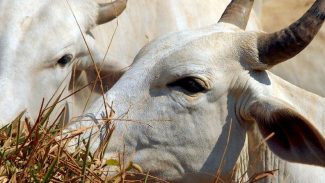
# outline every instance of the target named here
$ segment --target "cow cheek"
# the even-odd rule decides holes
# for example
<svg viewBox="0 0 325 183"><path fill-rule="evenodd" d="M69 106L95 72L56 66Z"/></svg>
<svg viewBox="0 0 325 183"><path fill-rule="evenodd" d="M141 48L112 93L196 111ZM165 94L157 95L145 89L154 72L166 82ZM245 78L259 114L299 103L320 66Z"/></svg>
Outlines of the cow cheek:
<svg viewBox="0 0 325 183"><path fill-rule="evenodd" d="M25 103L24 98L25 100L24 92L20 91L24 85L22 84L23 85L14 86L12 82L10 80L11 84L9 84L1 83L0 94L1 92L0 107L0 128L8 124L16 118L18 114L24 110L25 110Z"/></svg>
<svg viewBox="0 0 325 183"><path fill-rule="evenodd" d="M37 72L35 72L26 83L28 83L28 86L26 86L26 99L29 105L27 107L28 112L30 113L32 118L37 118L41 105L43 99L46 104L50 99L52 103L62 92L61 99L69 94L67 88L69 81L70 77L68 76L66 71L56 71L59 69L57 68L50 69ZM54 110L53 114L55 115L56 113Z"/></svg>

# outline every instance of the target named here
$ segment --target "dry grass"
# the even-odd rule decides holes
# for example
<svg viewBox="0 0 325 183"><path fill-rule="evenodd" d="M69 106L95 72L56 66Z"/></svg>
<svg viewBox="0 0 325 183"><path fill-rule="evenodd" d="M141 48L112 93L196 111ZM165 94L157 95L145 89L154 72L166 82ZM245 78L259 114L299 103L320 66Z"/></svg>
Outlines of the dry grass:
<svg viewBox="0 0 325 183"><path fill-rule="evenodd" d="M27 118L23 117L24 112L15 119L11 124L0 129L0 182L92 182L114 182L127 181L125 177L132 177L133 174L142 174L141 167L131 162L127 167L122 166L118 159L103 159L103 152L106 148L111 134L114 128L109 128L105 143L101 144L97 150L93 153L89 151L90 138L87 140L82 140L79 145L73 149L67 147L70 141L81 135L85 129L69 132L64 132L62 127L64 122L65 109L55 118L51 117L52 113L60 100L58 97L52 106L48 107L43 105L38 117L34 124ZM144 176L143 181L147 181L150 175ZM118 171L108 173L111 168ZM56 119L51 122L50 119ZM106 121L109 125L110 121Z"/></svg>

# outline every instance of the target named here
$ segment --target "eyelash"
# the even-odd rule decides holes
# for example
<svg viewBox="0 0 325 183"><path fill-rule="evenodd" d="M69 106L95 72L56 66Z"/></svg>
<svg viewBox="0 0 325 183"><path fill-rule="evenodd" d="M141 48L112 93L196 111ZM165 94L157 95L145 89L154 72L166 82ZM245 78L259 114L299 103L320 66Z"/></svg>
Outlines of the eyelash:
<svg viewBox="0 0 325 183"><path fill-rule="evenodd" d="M200 79L192 77L185 77L187 78L183 78L168 84L167 86L171 88L176 88L176 87L181 89L187 93L190 94L194 94L206 91L206 87L202 84L202 81L197 81L200 80Z"/></svg>

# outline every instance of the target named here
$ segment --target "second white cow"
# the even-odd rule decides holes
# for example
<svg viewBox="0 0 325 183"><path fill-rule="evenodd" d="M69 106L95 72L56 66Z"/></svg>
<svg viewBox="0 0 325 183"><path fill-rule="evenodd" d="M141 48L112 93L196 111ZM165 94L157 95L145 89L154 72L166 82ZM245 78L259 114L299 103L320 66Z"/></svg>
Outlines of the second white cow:
<svg viewBox="0 0 325 183"><path fill-rule="evenodd" d="M48 0L32 0L26 1L4 0L0 2L0 91L1 95L0 100L0 128L9 123L21 112L26 109L33 118L37 117L43 98L48 102L53 95L58 95L65 86L66 88L70 80L73 64L78 69L82 70L93 64L97 64L98 59L93 62L89 59L85 59L76 64L77 60L88 55L88 49L85 44L85 40L89 44L89 49L93 51L94 39L89 31L97 25L107 22L113 19L123 11L125 7L126 1L120 0L110 3L100 5L90 0L58 0L54 1ZM69 91L65 90L64 96L68 95ZM107 64L114 64L110 62Z"/></svg>

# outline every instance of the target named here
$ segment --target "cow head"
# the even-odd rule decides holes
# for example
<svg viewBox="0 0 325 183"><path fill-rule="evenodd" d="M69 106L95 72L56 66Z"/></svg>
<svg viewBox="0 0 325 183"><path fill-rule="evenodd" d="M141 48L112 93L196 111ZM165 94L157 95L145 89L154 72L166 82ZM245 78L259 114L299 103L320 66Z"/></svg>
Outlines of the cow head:
<svg viewBox="0 0 325 183"><path fill-rule="evenodd" d="M132 66L106 94L107 101L103 105L102 99L95 102L89 111L91 119L96 121L105 116L104 105L110 105L115 113L113 120L116 127L110 140L107 154L113 157L116 152L128 155L127 159L138 163L152 174L176 180L195 182L202 182L211 178L206 173L214 175L219 169L231 174L232 169L238 160L246 140L246 134L252 123L258 124L260 133L265 137L274 132L274 136L267 141L272 151L282 158L291 161L324 166L325 140L308 119L297 110L298 106L293 106L295 101L289 98L291 92L298 90L265 70L270 67L292 57L300 52L311 41L323 22L325 15L325 1L317 1L303 17L289 27L275 33L270 34L244 31L252 1L233 0L221 18L219 23L203 29L178 32L164 36L152 42L143 48L137 56ZM70 127L76 128L80 125L85 126L94 124L87 119L82 122L74 124ZM99 140L92 143L94 148L98 146Z"/></svg>
<svg viewBox="0 0 325 183"><path fill-rule="evenodd" d="M94 40L89 31L95 26L112 20L124 10L126 4L126 0L118 0L112 3L102 4L98 4L89 0L59 0L53 1L45 0L19 1L5 0L0 2L0 20L1 24L0 31L0 91L1 95L0 102L0 127L9 122L20 112L26 109L31 116L36 116L43 97L46 103L55 93L58 93L69 84L73 66L78 70L84 69L94 64L89 57L89 49L92 53L92 56L96 62L100 60L94 44ZM87 42L88 46L84 43Z"/></svg>

